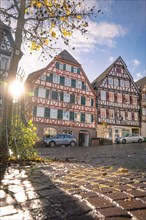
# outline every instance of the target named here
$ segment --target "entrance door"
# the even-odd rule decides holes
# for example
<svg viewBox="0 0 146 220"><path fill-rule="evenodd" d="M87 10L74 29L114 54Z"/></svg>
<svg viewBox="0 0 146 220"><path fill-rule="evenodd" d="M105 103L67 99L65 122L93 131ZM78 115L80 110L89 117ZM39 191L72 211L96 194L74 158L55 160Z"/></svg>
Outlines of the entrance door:
<svg viewBox="0 0 146 220"><path fill-rule="evenodd" d="M84 146L85 147L89 146L89 133L85 133L81 132L79 134L79 146Z"/></svg>

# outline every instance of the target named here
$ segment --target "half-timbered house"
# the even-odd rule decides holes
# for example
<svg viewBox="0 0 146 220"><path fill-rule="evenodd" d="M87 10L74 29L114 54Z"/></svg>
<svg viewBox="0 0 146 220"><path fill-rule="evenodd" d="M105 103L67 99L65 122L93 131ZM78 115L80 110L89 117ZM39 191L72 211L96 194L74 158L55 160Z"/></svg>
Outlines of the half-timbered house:
<svg viewBox="0 0 146 220"><path fill-rule="evenodd" d="M38 130L39 137L43 137L43 135L52 135L58 133L66 133L73 134L77 139L79 146L89 146L91 138L96 137L96 122L95 117L96 113L95 100L95 96L94 91L82 67L79 63L71 54L64 50L50 62L50 64L45 68L30 74L26 80L27 92L27 105L29 108L29 117L31 117Z"/></svg>
<svg viewBox="0 0 146 220"><path fill-rule="evenodd" d="M141 116L141 136L142 134L145 138L146 136L146 77L143 77L143 78L137 81L136 84L138 87L140 91L141 97L141 112L140 110Z"/></svg>
<svg viewBox="0 0 146 220"><path fill-rule="evenodd" d="M7 80L8 74L9 65L12 52L14 42L11 31L11 28L0 21L0 123L1 123L3 112L4 97L5 93L5 88Z"/></svg>
<svg viewBox="0 0 146 220"><path fill-rule="evenodd" d="M140 96L138 88L135 83L130 73L129 72L125 63L121 57L117 57L119 58L112 64L100 75L93 81L92 85L95 91L96 95L97 117L97 136L111 139L114 141L116 137L122 136L128 133L140 133L140 112L139 114L140 106L140 99L139 101Z"/></svg>

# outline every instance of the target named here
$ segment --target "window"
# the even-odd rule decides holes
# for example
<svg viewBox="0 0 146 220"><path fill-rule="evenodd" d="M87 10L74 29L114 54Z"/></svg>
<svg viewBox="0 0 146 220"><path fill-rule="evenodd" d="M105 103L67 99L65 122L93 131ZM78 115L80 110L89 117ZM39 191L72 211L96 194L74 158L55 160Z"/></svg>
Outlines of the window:
<svg viewBox="0 0 146 220"><path fill-rule="evenodd" d="M121 119L122 117L124 121L125 119L125 111L121 111L120 113Z"/></svg>
<svg viewBox="0 0 146 220"><path fill-rule="evenodd" d="M86 114L86 123L91 123L91 115L90 114Z"/></svg>
<svg viewBox="0 0 146 220"><path fill-rule="evenodd" d="M81 99L81 105L86 105L86 98L82 96Z"/></svg>
<svg viewBox="0 0 146 220"><path fill-rule="evenodd" d="M46 81L49 82L53 82L53 74L49 74L51 75L46 76Z"/></svg>
<svg viewBox="0 0 146 220"><path fill-rule="evenodd" d="M63 111L59 109L58 110L58 114L57 118L61 120L63 119Z"/></svg>
<svg viewBox="0 0 146 220"><path fill-rule="evenodd" d="M114 119L114 110L113 109L109 109L109 117L110 119Z"/></svg>
<svg viewBox="0 0 146 220"><path fill-rule="evenodd" d="M76 88L76 80L75 79L71 79L71 87Z"/></svg>
<svg viewBox="0 0 146 220"><path fill-rule="evenodd" d="M66 65L66 70L71 72L71 66L67 64Z"/></svg>
<svg viewBox="0 0 146 220"><path fill-rule="evenodd" d="M46 89L42 88L39 88L38 93L38 97L45 98L46 96Z"/></svg>
<svg viewBox="0 0 146 220"><path fill-rule="evenodd" d="M36 115L39 117L44 117L44 107L39 107L38 105Z"/></svg>
<svg viewBox="0 0 146 220"><path fill-rule="evenodd" d="M106 118L106 109L102 108L101 107L100 112L101 118Z"/></svg>
<svg viewBox="0 0 146 220"><path fill-rule="evenodd" d="M86 86L84 82L82 82L82 90L85 90L86 92Z"/></svg>
<svg viewBox="0 0 146 220"><path fill-rule="evenodd" d="M0 62L0 69L4 70L8 70L9 64L9 59L7 58L2 56Z"/></svg>
<svg viewBox="0 0 146 220"><path fill-rule="evenodd" d="M76 83L76 88L77 88L81 89L82 87L82 81L77 80Z"/></svg>
<svg viewBox="0 0 146 220"><path fill-rule="evenodd" d="M142 108L142 115L145 116L146 116L146 108Z"/></svg>
<svg viewBox="0 0 146 220"><path fill-rule="evenodd" d="M132 120L132 116L131 112L127 112L127 118L128 120Z"/></svg>
<svg viewBox="0 0 146 220"><path fill-rule="evenodd" d="M70 102L70 94L66 93L64 93L64 102Z"/></svg>
<svg viewBox="0 0 146 220"><path fill-rule="evenodd" d="M76 73L77 73L77 67L73 67L73 72Z"/></svg>
<svg viewBox="0 0 146 220"><path fill-rule="evenodd" d="M120 79L120 86L123 87L124 87L124 80Z"/></svg>
<svg viewBox="0 0 146 220"><path fill-rule="evenodd" d="M106 91L101 91L101 100L106 100Z"/></svg>
<svg viewBox="0 0 146 220"><path fill-rule="evenodd" d="M60 76L60 85L64 85L65 83L65 77L64 76Z"/></svg>
<svg viewBox="0 0 146 220"><path fill-rule="evenodd" d="M38 93L39 89L40 88L36 87L34 89L34 96L38 96Z"/></svg>
<svg viewBox="0 0 146 220"><path fill-rule="evenodd" d="M59 63L59 69L62 69L63 71L63 63Z"/></svg>
<svg viewBox="0 0 146 220"><path fill-rule="evenodd" d="M146 101L146 94L142 94L142 101Z"/></svg>
<svg viewBox="0 0 146 220"><path fill-rule="evenodd" d="M137 98L138 97L134 96L133 95L132 100L133 105L137 105Z"/></svg>
<svg viewBox="0 0 146 220"><path fill-rule="evenodd" d="M130 98L128 94L125 94L125 103L128 104L130 103Z"/></svg>
<svg viewBox="0 0 146 220"><path fill-rule="evenodd" d="M58 92L54 91L52 91L52 99L57 100L58 100Z"/></svg>
<svg viewBox="0 0 146 220"><path fill-rule="evenodd" d="M94 121L94 115L91 115L91 123L95 122Z"/></svg>
<svg viewBox="0 0 146 220"><path fill-rule="evenodd" d="M134 112L134 120L137 121L138 121L138 113L136 112Z"/></svg>
<svg viewBox="0 0 146 220"><path fill-rule="evenodd" d="M121 93L117 93L117 101L118 103L122 103L122 94Z"/></svg>
<svg viewBox="0 0 146 220"><path fill-rule="evenodd" d="M65 85L67 86L71 86L71 79L66 77L65 78Z"/></svg>
<svg viewBox="0 0 146 220"><path fill-rule="evenodd" d="M94 99L91 98L91 107L94 107Z"/></svg>
<svg viewBox="0 0 146 220"><path fill-rule="evenodd" d="M33 108L33 116L36 116L37 112L37 107L35 105Z"/></svg>
<svg viewBox="0 0 146 220"><path fill-rule="evenodd" d="M63 111L63 120L69 120L69 111Z"/></svg>
<svg viewBox="0 0 146 220"><path fill-rule="evenodd" d="M57 109L50 109L50 118L55 119L57 119Z"/></svg>
<svg viewBox="0 0 146 220"><path fill-rule="evenodd" d="M115 78L114 80L114 84L115 86L119 86L119 80Z"/></svg>
<svg viewBox="0 0 146 220"><path fill-rule="evenodd" d="M81 113L81 117L80 120L81 122L85 122L85 113Z"/></svg>
<svg viewBox="0 0 146 220"><path fill-rule="evenodd" d="M121 73L121 68L117 67L116 68L116 73Z"/></svg>
<svg viewBox="0 0 146 220"><path fill-rule="evenodd" d="M109 92L109 101L114 102L114 93L113 92Z"/></svg>
<svg viewBox="0 0 146 220"><path fill-rule="evenodd" d="M64 93L62 92L60 92L58 96L58 100L61 101L65 100L64 99Z"/></svg>
<svg viewBox="0 0 146 220"><path fill-rule="evenodd" d="M59 76L55 74L53 74L53 83L59 84L60 80L60 76Z"/></svg>
<svg viewBox="0 0 146 220"><path fill-rule="evenodd" d="M41 80L46 81L46 77L47 76L43 75L41 76Z"/></svg>
<svg viewBox="0 0 146 220"><path fill-rule="evenodd" d="M125 83L125 87L129 87L130 85L129 86L129 81L126 80Z"/></svg>
<svg viewBox="0 0 146 220"><path fill-rule="evenodd" d="M44 133L46 137L51 137L57 134L57 132L55 128L47 127L48 128L44 128Z"/></svg>
<svg viewBox="0 0 146 220"><path fill-rule="evenodd" d="M45 108L45 115L44 113L45 118L50 118L50 109L46 107Z"/></svg>
<svg viewBox="0 0 146 220"><path fill-rule="evenodd" d="M113 85L113 78L108 78L108 84Z"/></svg>

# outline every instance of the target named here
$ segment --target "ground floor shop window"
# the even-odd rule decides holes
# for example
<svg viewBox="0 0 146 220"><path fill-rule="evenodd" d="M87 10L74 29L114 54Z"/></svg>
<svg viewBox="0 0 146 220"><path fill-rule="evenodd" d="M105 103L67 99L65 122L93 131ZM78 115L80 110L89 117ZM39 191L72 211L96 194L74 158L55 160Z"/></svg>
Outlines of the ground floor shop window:
<svg viewBox="0 0 146 220"><path fill-rule="evenodd" d="M65 134L69 134L73 135L73 131L71 130L63 130L64 135Z"/></svg>
<svg viewBox="0 0 146 220"><path fill-rule="evenodd" d="M44 128L44 135L47 137L51 137L57 134L57 133L56 129L51 127L46 127L48 128Z"/></svg>

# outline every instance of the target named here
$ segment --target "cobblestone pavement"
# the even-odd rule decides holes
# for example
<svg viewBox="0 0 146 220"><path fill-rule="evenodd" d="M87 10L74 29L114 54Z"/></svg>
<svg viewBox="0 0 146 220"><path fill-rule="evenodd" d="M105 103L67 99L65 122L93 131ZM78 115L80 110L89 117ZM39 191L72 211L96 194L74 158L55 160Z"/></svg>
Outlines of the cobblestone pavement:
<svg viewBox="0 0 146 220"><path fill-rule="evenodd" d="M146 177L143 169L136 170L128 168L115 166L99 165L94 159L94 165L84 158L84 162L78 161L51 162L48 164L43 164L27 166L13 166L6 168L8 169L1 168L1 180L0 195L1 199L0 220L43 220L47 219L66 220L92 220L96 219L107 220L126 220L130 219L137 220L146 220Z"/></svg>

